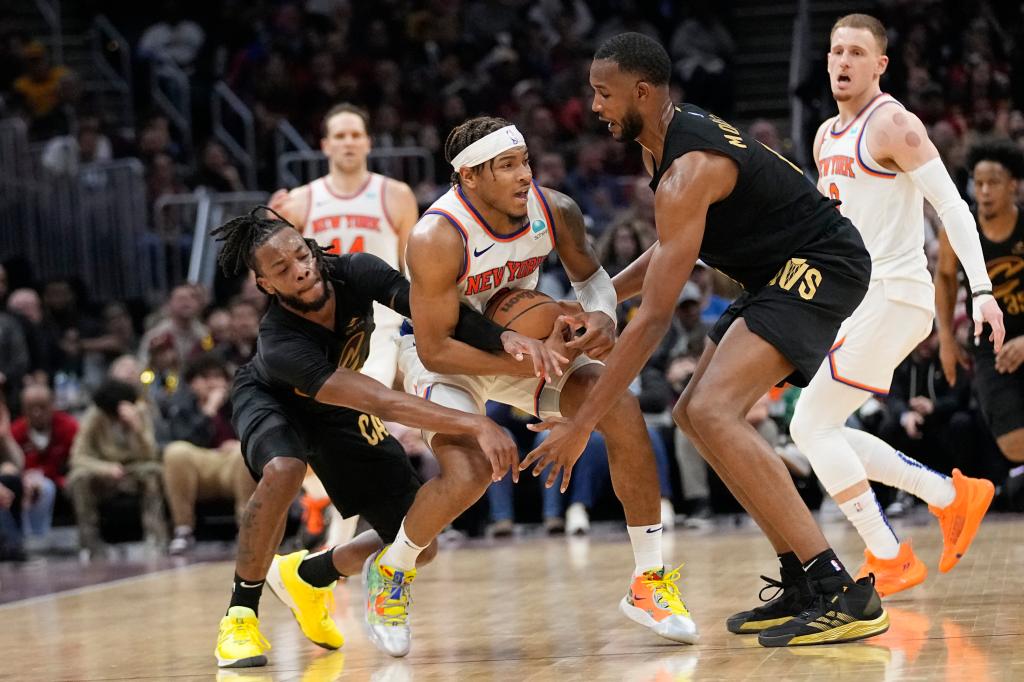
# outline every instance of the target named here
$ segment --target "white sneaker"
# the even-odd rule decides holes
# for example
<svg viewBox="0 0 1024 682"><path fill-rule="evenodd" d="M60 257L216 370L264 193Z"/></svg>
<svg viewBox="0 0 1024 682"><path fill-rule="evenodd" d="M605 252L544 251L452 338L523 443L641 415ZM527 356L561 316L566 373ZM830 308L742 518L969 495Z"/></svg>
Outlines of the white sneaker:
<svg viewBox="0 0 1024 682"><path fill-rule="evenodd" d="M676 518L674 506L669 498L662 498L660 503L661 507L661 523L665 531L673 530L675 526Z"/></svg>
<svg viewBox="0 0 1024 682"><path fill-rule="evenodd" d="M589 515L584 504L577 502L569 506L566 513L566 533L570 535L584 535L589 533L590 527Z"/></svg>

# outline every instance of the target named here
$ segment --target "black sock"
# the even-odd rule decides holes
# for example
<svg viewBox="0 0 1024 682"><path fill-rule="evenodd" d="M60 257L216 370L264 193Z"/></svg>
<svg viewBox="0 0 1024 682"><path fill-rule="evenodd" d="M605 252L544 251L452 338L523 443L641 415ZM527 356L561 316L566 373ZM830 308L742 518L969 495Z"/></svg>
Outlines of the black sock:
<svg viewBox="0 0 1024 682"><path fill-rule="evenodd" d="M784 583L789 579L798 579L803 577L804 573L803 566L794 552L788 552L778 555L781 567L781 573Z"/></svg>
<svg viewBox="0 0 1024 682"><path fill-rule="evenodd" d="M323 588L330 585L342 577L333 564L333 548L315 554L307 555L299 565L298 570L299 577L313 587Z"/></svg>
<svg viewBox="0 0 1024 682"><path fill-rule="evenodd" d="M849 582L853 582L845 568L832 549L826 549L802 566L808 578L813 581L837 577L842 579L844 583Z"/></svg>
<svg viewBox="0 0 1024 682"><path fill-rule="evenodd" d="M245 581L236 573L234 576L234 581L231 599L229 607L238 606L246 607L252 609L258 616L258 607L265 581L263 580L253 582Z"/></svg>

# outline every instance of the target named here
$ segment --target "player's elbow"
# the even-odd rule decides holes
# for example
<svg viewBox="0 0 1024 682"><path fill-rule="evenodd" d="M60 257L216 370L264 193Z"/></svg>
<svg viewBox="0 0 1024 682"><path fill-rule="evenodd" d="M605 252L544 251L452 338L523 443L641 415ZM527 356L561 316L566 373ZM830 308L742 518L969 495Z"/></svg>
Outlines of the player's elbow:
<svg viewBox="0 0 1024 682"><path fill-rule="evenodd" d="M418 337L416 348L421 362L428 371L443 373L446 371L446 366L445 357L446 357L444 340L437 341L433 339L422 341Z"/></svg>

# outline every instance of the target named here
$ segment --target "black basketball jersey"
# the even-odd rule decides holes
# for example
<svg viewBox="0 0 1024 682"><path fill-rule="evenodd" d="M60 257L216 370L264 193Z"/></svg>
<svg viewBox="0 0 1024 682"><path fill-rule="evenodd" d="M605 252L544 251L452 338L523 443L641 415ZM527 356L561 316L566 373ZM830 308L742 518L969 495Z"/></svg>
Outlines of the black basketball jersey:
<svg viewBox="0 0 1024 682"><path fill-rule="evenodd" d="M1020 210L1015 228L1008 238L999 242L990 241L979 228L979 235L987 271L993 286L993 294L1003 312L1007 340L1024 335L1024 210ZM978 349L992 351L992 344L987 337L990 332L986 329L980 338ZM972 299L968 295L968 312L971 313Z"/></svg>
<svg viewBox="0 0 1024 682"><path fill-rule="evenodd" d="M836 208L839 203L823 196L798 167L720 118L693 105L683 104L675 107L675 114L667 130L660 167L656 169L650 187L656 191L661 178L677 158L691 151L712 151L727 156L737 164L739 173L735 187L729 196L709 207L700 253L703 261L751 290L764 286L801 247L819 240L835 225L846 221Z"/></svg>

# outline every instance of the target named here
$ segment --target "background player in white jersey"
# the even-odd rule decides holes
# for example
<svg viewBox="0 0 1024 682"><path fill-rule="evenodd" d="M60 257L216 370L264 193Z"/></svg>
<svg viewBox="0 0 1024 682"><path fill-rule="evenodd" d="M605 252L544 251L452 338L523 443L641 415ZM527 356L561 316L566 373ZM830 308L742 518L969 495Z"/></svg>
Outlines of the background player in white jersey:
<svg viewBox="0 0 1024 682"><path fill-rule="evenodd" d="M414 194L407 184L370 171L367 162L371 149L368 114L352 104L341 103L328 110L322 122L321 149L329 161L328 174L290 191L280 189L270 199L270 206L329 252L337 254L367 252L380 258L394 268L404 272L404 252L409 233L418 218L418 208ZM397 365L397 345L395 341L402 319L396 312L374 303L375 328L371 336L369 354L361 373L376 379L389 388L393 386ZM323 486L311 475L304 485L307 495L303 500L307 532L315 534L320 527L321 513L328 513L331 519L325 544L336 545L352 537L358 518L352 517L343 521L334 509L327 511L328 498Z"/></svg>
<svg viewBox="0 0 1024 682"><path fill-rule="evenodd" d="M579 353L587 348L600 358L614 345L616 296L611 281L587 245L581 210L568 196L533 184L525 140L516 128L501 118L479 117L459 125L449 136L444 150L454 169L452 189L429 208L411 233L407 255L411 279L410 302L415 338L404 337L399 361L407 389L435 403L482 415L487 400L496 400L536 415L574 414L599 376L603 365ZM616 401L609 417L598 425L605 437L614 488L624 507L636 565L632 583L620 606L624 614L670 640L693 643L698 634L677 589L678 571L666 572L661 551L660 495L654 456L637 399L628 393ZM567 357L577 356L556 381L545 384L528 365L482 353L455 340L452 335L461 301L482 311L493 296L506 288L535 289L540 265L554 248L571 278L583 311L586 333L567 345L556 330L549 342L562 346ZM424 433L442 468L439 476L424 485L393 544L367 562L369 603L399 588L400 576L413 576L416 557L442 529L483 494L492 481L492 471L475 442L438 433ZM390 626L386 616L368 609L367 617L376 641L392 654L388 640L408 641L408 629ZM551 486L557 472L553 467L547 482ZM569 482L567 474L561 483L563 493Z"/></svg>
<svg viewBox="0 0 1024 682"><path fill-rule="evenodd" d="M839 210L857 226L872 257L871 287L860 306L841 328L835 346L801 396L790 428L793 440L809 459L819 479L867 544L861 575L875 573L877 591L884 596L923 582L928 570L914 554L909 540L901 544L886 520L868 483L869 479L907 491L927 501L941 524L944 546L938 569L950 571L968 547L992 499L991 482L964 477L955 469L952 480L912 460L874 436L843 426L847 419L873 393L887 394L895 367L931 331L935 300L924 249L923 198L927 198L942 219L947 235L969 279L974 305L975 337L981 335L983 323L989 323L997 350L1003 339L1002 313L994 300L974 221L948 174L921 121L890 96L880 91L879 80L887 66L885 29L875 17L855 13L839 19L832 28L828 70L839 114L821 124L815 139L814 154L819 170L819 190L840 202Z"/></svg>

